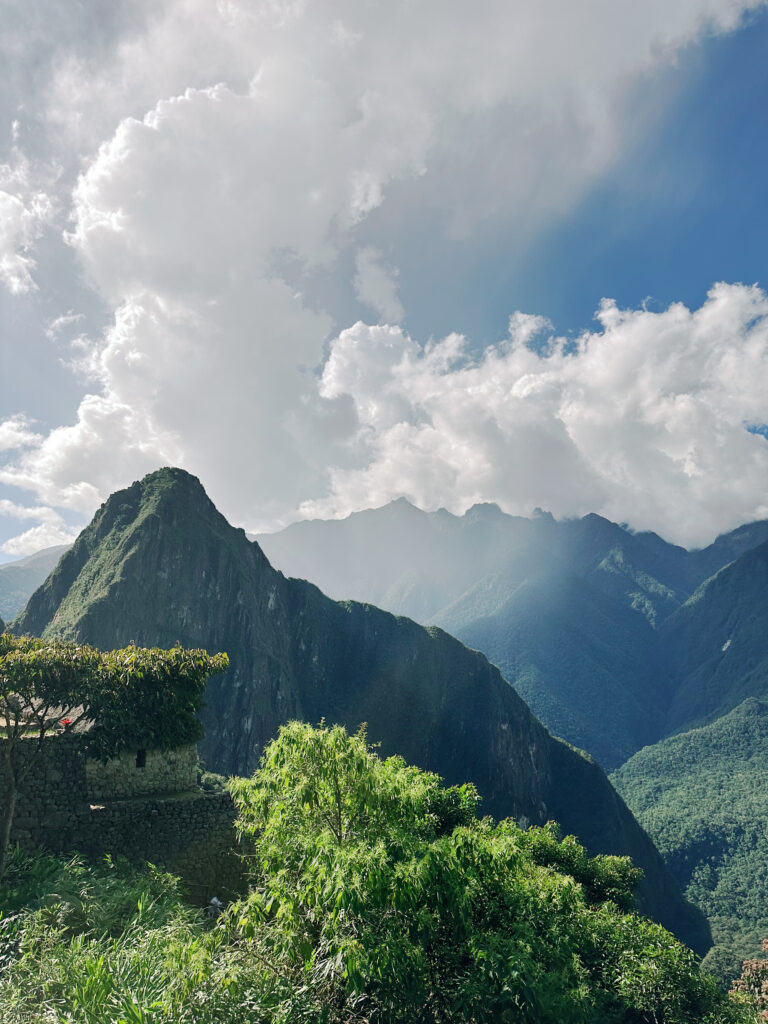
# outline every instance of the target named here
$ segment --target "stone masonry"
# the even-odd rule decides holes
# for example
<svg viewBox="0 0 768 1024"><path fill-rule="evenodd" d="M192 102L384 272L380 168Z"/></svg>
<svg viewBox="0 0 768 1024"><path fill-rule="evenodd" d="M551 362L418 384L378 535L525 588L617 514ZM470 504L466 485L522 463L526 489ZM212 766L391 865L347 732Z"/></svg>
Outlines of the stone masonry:
<svg viewBox="0 0 768 1024"><path fill-rule="evenodd" d="M168 751L152 750L127 751L106 762L88 759L85 765L88 793L92 803L107 800L171 793L191 792L198 788L196 775L198 759L196 747L192 744Z"/></svg>
<svg viewBox="0 0 768 1024"><path fill-rule="evenodd" d="M10 841L29 849L41 847L57 853L80 852L95 860L107 854L127 856L130 860L149 860L181 875L194 895L205 901L212 895L228 896L242 888L242 872L234 827L235 810L228 791L205 792L197 786L197 753L194 745L163 751L131 751L105 763L87 759L81 751L77 735L48 736L38 750L37 740L25 739L16 750L17 771L20 777L19 794ZM0 767L0 801L6 788Z"/></svg>

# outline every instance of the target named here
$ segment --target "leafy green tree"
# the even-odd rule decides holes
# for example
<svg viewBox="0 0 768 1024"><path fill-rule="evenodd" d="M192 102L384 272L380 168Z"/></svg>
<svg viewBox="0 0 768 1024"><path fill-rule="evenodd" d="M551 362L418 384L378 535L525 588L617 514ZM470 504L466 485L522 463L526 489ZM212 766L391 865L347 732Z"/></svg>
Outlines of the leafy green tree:
<svg viewBox="0 0 768 1024"><path fill-rule="evenodd" d="M106 760L130 748L168 749L197 741L203 734L198 714L202 707L206 683L211 676L226 670L229 663L226 653L210 655L204 650L176 647L169 649L152 648L146 649L131 645L121 649L102 653L97 687L91 697L90 708L93 725L86 736L89 756Z"/></svg>
<svg viewBox="0 0 768 1024"><path fill-rule="evenodd" d="M535 1024L689 1024L737 1019L715 984L700 974L693 954L657 925L625 912L639 874L625 858L589 858L572 836L561 841L554 826L524 831L513 821L477 820L478 797L472 786L443 788L438 777L406 765L400 757L381 760L366 744L364 732L349 737L341 727L315 729L293 721L265 751L261 767L251 780L237 780L232 787L243 834L250 844L252 892L235 911L233 927L238 940L270 979L271 1020L325 1022L377 1020L391 1024L435 1024L514 1021Z"/></svg>
<svg viewBox="0 0 768 1024"><path fill-rule="evenodd" d="M552 867L572 877L583 885L585 898L592 903L611 901L622 910L629 911L635 908L635 891L643 875L642 871L634 866L629 857L599 855L591 859L573 836L562 837L559 827L555 822L549 822L544 827L529 829L519 839L536 864Z"/></svg>

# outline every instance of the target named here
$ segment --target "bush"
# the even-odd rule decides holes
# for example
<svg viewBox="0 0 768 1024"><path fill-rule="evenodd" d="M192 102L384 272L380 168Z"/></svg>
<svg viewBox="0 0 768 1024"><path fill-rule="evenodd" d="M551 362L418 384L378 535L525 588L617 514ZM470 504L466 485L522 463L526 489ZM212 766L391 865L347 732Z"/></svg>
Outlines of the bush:
<svg viewBox="0 0 768 1024"><path fill-rule="evenodd" d="M639 874L625 858L590 858L572 837L561 840L554 826L524 832L512 821L476 820L477 795L471 787L444 789L438 777L407 766L399 757L382 761L366 745L364 733L350 737L340 727L315 729L291 722L265 751L261 768L252 778L232 784L242 831L251 841L252 892L236 911L239 933L250 952L273 973L276 1020L343 1021L366 1019L390 1022L509 1021L565 1024L658 1021L675 1024L733 1020L736 1010L700 970L693 954L659 926L626 912Z"/></svg>

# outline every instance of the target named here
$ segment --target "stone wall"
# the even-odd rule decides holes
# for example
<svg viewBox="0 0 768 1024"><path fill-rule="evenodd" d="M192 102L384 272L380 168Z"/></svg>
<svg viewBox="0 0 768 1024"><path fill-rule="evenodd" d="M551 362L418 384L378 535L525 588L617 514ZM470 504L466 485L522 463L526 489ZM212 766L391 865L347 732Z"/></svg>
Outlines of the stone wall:
<svg viewBox="0 0 768 1024"><path fill-rule="evenodd" d="M15 754L18 796L10 842L27 847L43 846L55 850L73 848L87 823L90 812L87 790L85 760L80 751L77 736L66 735L46 737L40 746L37 739L26 738L18 744ZM0 799L4 800L6 788L2 754L6 741L0 742Z"/></svg>
<svg viewBox="0 0 768 1024"><path fill-rule="evenodd" d="M92 807L87 834L79 849L94 860L108 853L118 853L132 860L147 860L180 875L196 898L204 904L214 895L227 899L243 890L243 873L234 826L235 812L229 792L207 793L198 790L179 794L110 801Z"/></svg>
<svg viewBox="0 0 768 1024"><path fill-rule="evenodd" d="M127 751L106 762L89 759L85 767L89 798L92 803L108 800L160 794L190 792L197 789L197 767L198 759L196 746L192 744L167 751L155 750Z"/></svg>
<svg viewBox="0 0 768 1024"><path fill-rule="evenodd" d="M244 875L234 827L235 809L228 791L204 792L196 784L197 753L194 745L169 752L147 751L146 768L136 768L136 752L105 764L87 761L79 747L78 736L64 734L46 738L40 748L36 740L24 739L15 750L19 794L10 841L26 848L42 847L57 853L81 852L94 860L108 854L125 856L132 861L148 860L182 876L192 896L204 904L214 895L227 899L242 891ZM4 800L5 782L1 766L4 741L0 741L0 801Z"/></svg>

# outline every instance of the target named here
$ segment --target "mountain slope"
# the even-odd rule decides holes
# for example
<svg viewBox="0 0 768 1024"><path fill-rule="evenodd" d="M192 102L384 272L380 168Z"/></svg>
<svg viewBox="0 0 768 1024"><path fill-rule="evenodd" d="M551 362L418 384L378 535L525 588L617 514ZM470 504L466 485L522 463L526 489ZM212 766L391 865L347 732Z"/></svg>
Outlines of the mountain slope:
<svg viewBox="0 0 768 1024"><path fill-rule="evenodd" d="M16 561L0 565L0 618L9 621L23 610L30 596L43 582L58 562L64 552L69 548L67 544L44 549Z"/></svg>
<svg viewBox="0 0 768 1024"><path fill-rule="evenodd" d="M545 513L529 519L506 515L496 505L476 505L461 517L442 510L425 514L402 499L380 509L357 513L344 520L300 522L278 533L258 539L269 558L289 575L310 579L335 596L368 600L426 624L435 623L490 657L548 728L591 753L606 767L616 767L642 746L666 734L665 715L673 696L671 678L680 674L666 663L666 632L660 644L659 632L705 578L768 537L768 523L753 523L722 537L704 551L688 552L651 533L635 534L597 515L558 522Z"/></svg>
<svg viewBox="0 0 768 1024"><path fill-rule="evenodd" d="M245 775L255 768L261 750L281 723L293 718L339 722L352 729L367 721L370 740L381 743L382 754L400 753L411 762L439 773L450 783L474 780L484 798L484 810L497 816L525 817L532 823L554 818L595 852L629 853L646 874L641 893L644 908L700 950L707 946L707 926L682 900L657 853L597 766L549 735L489 661L436 628L426 629L366 604L333 602L313 586L274 571L260 549L219 515L196 479L179 470L161 470L110 498L14 624L14 629L44 636L63 635L110 647L127 643L200 646L229 652L231 671L210 683L204 717L203 755L211 769Z"/></svg>
<svg viewBox="0 0 768 1024"><path fill-rule="evenodd" d="M463 623L453 614L443 613L438 622L469 646L484 652L544 722L553 723L568 740L587 750L603 765L618 766L640 747L659 738L663 720L662 699L653 632L649 624L635 613L610 600L595 586L569 572L541 572L510 588L508 598L489 615Z"/></svg>
<svg viewBox="0 0 768 1024"><path fill-rule="evenodd" d="M723 977L737 974L744 957L760 955L761 941L768 933L768 829L768 700L748 699L714 723L662 741L637 753L611 778L655 842L688 896L705 912L712 925L715 945L707 960Z"/></svg>
<svg viewBox="0 0 768 1024"><path fill-rule="evenodd" d="M711 578L664 624L662 635L667 653L670 676L674 681L674 695L668 715L667 732L676 731L713 720L731 710L749 696L768 697L768 543L764 543L742 555Z"/></svg>

